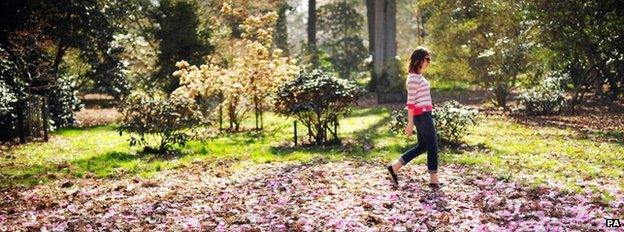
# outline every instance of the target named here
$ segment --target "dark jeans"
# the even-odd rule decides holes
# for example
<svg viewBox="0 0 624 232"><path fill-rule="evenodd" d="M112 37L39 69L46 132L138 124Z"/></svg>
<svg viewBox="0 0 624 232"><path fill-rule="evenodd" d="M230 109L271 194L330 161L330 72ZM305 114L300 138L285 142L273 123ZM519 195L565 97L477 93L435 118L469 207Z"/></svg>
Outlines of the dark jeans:
<svg viewBox="0 0 624 232"><path fill-rule="evenodd" d="M414 117L414 124L417 130L418 145L404 153L400 159L400 162L404 165L408 163L413 159L419 155L427 151L427 164L429 172L433 173L437 172L438 162L438 148L436 128L435 127L431 112L427 111L422 113L422 114Z"/></svg>

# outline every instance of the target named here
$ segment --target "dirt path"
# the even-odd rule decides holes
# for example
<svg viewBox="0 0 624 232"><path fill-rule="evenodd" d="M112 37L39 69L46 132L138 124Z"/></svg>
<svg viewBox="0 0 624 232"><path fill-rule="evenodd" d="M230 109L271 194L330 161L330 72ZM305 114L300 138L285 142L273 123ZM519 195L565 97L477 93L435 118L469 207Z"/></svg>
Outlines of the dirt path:
<svg viewBox="0 0 624 232"><path fill-rule="evenodd" d="M591 194L565 194L553 188L530 188L480 175L474 170L460 166L443 166L440 170L441 181L446 184L442 189L435 191L426 186L426 166L408 166L400 172L400 188L392 188L383 165L358 162L321 163L306 165L283 163L228 167L229 163L221 163L197 164L172 171L164 171L151 179L125 179L117 180L83 179L41 185L27 190L7 190L1 193L0 218L0 230L42 230L55 231L76 230L80 231L116 229L138 231L148 230L257 231L425 231L429 230L442 231L579 231L613 230L605 227L605 218L618 218L624 223L624 195L616 192L616 200L607 205L596 202Z"/></svg>

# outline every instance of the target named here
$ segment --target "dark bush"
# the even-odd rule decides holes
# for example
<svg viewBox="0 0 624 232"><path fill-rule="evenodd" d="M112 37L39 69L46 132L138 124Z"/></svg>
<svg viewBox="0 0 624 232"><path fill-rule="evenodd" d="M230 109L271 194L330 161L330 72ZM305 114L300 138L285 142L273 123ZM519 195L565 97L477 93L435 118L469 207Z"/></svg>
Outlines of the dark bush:
<svg viewBox="0 0 624 232"><path fill-rule="evenodd" d="M313 70L312 72L299 74L297 78L279 87L275 104L279 113L289 116L294 116L304 124L317 145L328 143L327 132L328 130L339 142L336 129L338 124L338 117L347 115L350 111L350 106L354 105L359 97L363 94L363 90L353 82L328 75L319 70Z"/></svg>
<svg viewBox="0 0 624 232"><path fill-rule="evenodd" d="M172 95L171 97L163 100L153 99L141 96L133 96L129 97L127 103L122 109L122 123L118 129L121 136L124 131L139 134L138 138L131 135L130 146L139 145L145 146L144 151L164 154L172 148L172 144L184 146L189 139L188 130L199 124L203 118L198 106L194 100L184 97L176 95ZM146 138L146 135L153 135L158 141L158 145L155 149Z"/></svg>

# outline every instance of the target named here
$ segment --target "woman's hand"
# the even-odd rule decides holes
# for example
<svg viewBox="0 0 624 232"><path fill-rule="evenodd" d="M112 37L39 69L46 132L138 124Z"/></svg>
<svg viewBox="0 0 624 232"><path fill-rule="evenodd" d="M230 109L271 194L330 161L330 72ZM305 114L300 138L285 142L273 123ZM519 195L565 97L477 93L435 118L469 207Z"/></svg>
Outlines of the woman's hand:
<svg viewBox="0 0 624 232"><path fill-rule="evenodd" d="M414 128L413 124L408 124L406 127L404 133L405 131L405 135L410 136L413 134L413 126Z"/></svg>
<svg viewBox="0 0 624 232"><path fill-rule="evenodd" d="M410 136L413 134L414 123L413 116L413 111L409 109L408 110L408 115L407 120L408 118L406 125L407 123L405 130L405 135Z"/></svg>

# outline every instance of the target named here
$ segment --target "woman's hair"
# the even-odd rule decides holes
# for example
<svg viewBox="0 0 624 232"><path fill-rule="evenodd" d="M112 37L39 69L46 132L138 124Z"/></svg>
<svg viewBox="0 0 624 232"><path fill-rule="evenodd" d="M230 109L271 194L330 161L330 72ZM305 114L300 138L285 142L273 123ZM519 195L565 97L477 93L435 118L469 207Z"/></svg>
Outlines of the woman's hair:
<svg viewBox="0 0 624 232"><path fill-rule="evenodd" d="M410 58L409 68L409 72L412 73L420 73L420 68L424 58L430 55L430 51L426 48L421 46L422 47L417 47L415 51L412 54Z"/></svg>

